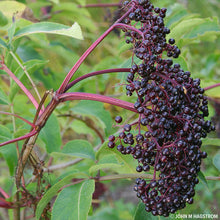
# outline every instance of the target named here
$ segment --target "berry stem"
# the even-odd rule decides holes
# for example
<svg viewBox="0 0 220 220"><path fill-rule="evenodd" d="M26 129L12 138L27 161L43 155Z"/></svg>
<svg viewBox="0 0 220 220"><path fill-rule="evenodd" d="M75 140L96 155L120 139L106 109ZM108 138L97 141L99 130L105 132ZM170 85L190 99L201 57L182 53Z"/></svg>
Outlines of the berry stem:
<svg viewBox="0 0 220 220"><path fill-rule="evenodd" d="M0 192L6 200L7 199L10 197L0 186Z"/></svg>
<svg viewBox="0 0 220 220"><path fill-rule="evenodd" d="M57 92L57 94L60 94L64 92L69 82L74 74L78 69L83 62L87 57L102 41L108 34L116 28L118 28L132 30L138 33L143 37L143 33L137 29L131 26L121 23L120 22L129 14L132 9L132 8L129 10L119 19L106 31L89 47L75 64L69 72L65 78Z"/></svg>
<svg viewBox="0 0 220 220"><path fill-rule="evenodd" d="M98 3L100 4L92 4L82 5L78 5L79 8L87 8L102 7L120 7L121 5L121 3L105 3L107 4L103 3Z"/></svg>
<svg viewBox="0 0 220 220"><path fill-rule="evenodd" d="M134 112L137 112L135 108L133 107L133 103L128 102L118 99L117 99L110 97L102 95L88 93L76 92L71 92L73 93L69 93L61 94L57 96L60 102L63 102L73 100L90 100L97 101L105 103L108 103Z"/></svg>
<svg viewBox="0 0 220 220"><path fill-rule="evenodd" d="M22 120L28 124L32 127L35 127L35 125L29 121L22 117L16 114L11 113L7 112L0 111L0 114L11 115L18 118Z"/></svg>
<svg viewBox="0 0 220 220"><path fill-rule="evenodd" d="M34 129L35 130L33 130L27 134L23 136L10 140L2 143L0 143L0 147L4 146L5 145L9 144L22 140L29 138L33 136L38 133L38 131Z"/></svg>
<svg viewBox="0 0 220 220"><path fill-rule="evenodd" d="M28 90L22 83L11 71L4 63L3 64L1 60L1 64L0 62L1 66L0 69L4 70L17 84L23 91L27 96L31 102L32 102L36 109L38 108L38 104L34 97L32 95Z"/></svg>
<svg viewBox="0 0 220 220"><path fill-rule="evenodd" d="M138 173L132 174L133 173L129 174L118 174L114 175L102 176L97 178L98 181L104 181L111 180L124 179L129 178L133 179L137 178L152 179L153 175L149 174L136 174Z"/></svg>
<svg viewBox="0 0 220 220"><path fill-rule="evenodd" d="M94 76L103 74L108 73L124 72L130 72L130 68L118 68L114 69L109 69L98 71L93 72L89 73L77 78L77 79L74 80L66 86L65 92L77 83L87 78Z"/></svg>
<svg viewBox="0 0 220 220"><path fill-rule="evenodd" d="M209 90L213 88L219 87L220 85L220 83L218 83L213 85L212 85L204 88L205 91Z"/></svg>

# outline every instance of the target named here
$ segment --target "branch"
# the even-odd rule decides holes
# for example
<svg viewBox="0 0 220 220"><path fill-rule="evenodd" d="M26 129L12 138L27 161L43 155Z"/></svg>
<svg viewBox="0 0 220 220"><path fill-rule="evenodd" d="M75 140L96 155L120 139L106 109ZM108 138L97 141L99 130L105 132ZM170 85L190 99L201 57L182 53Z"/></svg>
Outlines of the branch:
<svg viewBox="0 0 220 220"><path fill-rule="evenodd" d="M35 127L35 125L29 121L22 117L16 114L11 113L7 112L0 111L0 114L11 115L20 119L28 124L32 127Z"/></svg>
<svg viewBox="0 0 220 220"><path fill-rule="evenodd" d="M105 143L103 142L105 141L101 133L98 128L97 128L93 125L94 124L89 122L91 122L91 118L90 121L84 120L83 120L82 116L78 115L80 116L76 115L70 114L61 114L63 115L58 115L58 117L71 117L71 118L79 120L86 124L88 127L95 131L96 135L97 134L101 141L101 143Z"/></svg>
<svg viewBox="0 0 220 220"><path fill-rule="evenodd" d="M99 181L115 180L120 179L125 179L129 178L132 179L136 178L151 179L153 178L153 175L149 174L144 174L134 173L136 174L130 173L132 174L118 174L114 175L102 176L98 178L95 178Z"/></svg>
<svg viewBox="0 0 220 220"><path fill-rule="evenodd" d="M130 72L130 68L117 68L115 69L109 69L98 71L93 72L89 73L77 78L77 79L74 80L66 86L65 92L69 89L74 85L79 82L87 78L98 75L109 73L124 72Z"/></svg>
<svg viewBox="0 0 220 220"><path fill-rule="evenodd" d="M36 86L30 76L26 69L21 63L16 56L11 50L10 53L18 64L22 69L28 78L33 87L33 88L35 91L39 99L40 101L41 99L41 98Z"/></svg>
<svg viewBox="0 0 220 220"><path fill-rule="evenodd" d="M92 4L82 5L78 5L79 8L87 8L102 7L119 7L123 5L119 3L106 3L108 4L102 3L98 3L100 4Z"/></svg>
<svg viewBox="0 0 220 220"><path fill-rule="evenodd" d="M5 197L3 198L8 199L10 197L0 186L0 193Z"/></svg>
<svg viewBox="0 0 220 220"><path fill-rule="evenodd" d="M137 112L137 110L133 107L133 103L132 103L118 99L117 99L110 97L102 95L96 94L87 93L77 92L74 92L70 93L66 93L58 95L58 99L62 102L73 100L90 100L97 101L110 104L121 107L122 108L135 112Z"/></svg>
<svg viewBox="0 0 220 220"><path fill-rule="evenodd" d="M143 33L137 29L125 24L121 23L118 22L120 22L130 13L132 9L130 9L119 19L117 20L115 24L114 24L103 34L89 47L75 64L69 72L65 78L63 82L57 92L59 94L63 93L65 90L67 85L71 79L74 74L83 62L87 57L102 41L108 34L116 28L128 29L133 30L141 34L142 37Z"/></svg>
<svg viewBox="0 0 220 220"><path fill-rule="evenodd" d="M220 175L219 177L211 176L207 176L206 179L209 180L220 180Z"/></svg>
<svg viewBox="0 0 220 220"><path fill-rule="evenodd" d="M34 129L35 130L33 130L27 134L23 136L10 140L2 143L0 143L0 147L4 146L5 145L9 144L22 140L29 138L33 136L38 133L38 131Z"/></svg>
<svg viewBox="0 0 220 220"><path fill-rule="evenodd" d="M51 166L47 168L44 168L44 172L51 172L56 170L65 168L73 165L83 160L83 158L77 158L77 159L64 163Z"/></svg>
<svg viewBox="0 0 220 220"><path fill-rule="evenodd" d="M220 86L220 83L219 83L212 85L204 88L205 92L206 91L213 88Z"/></svg>
<svg viewBox="0 0 220 220"><path fill-rule="evenodd" d="M34 97L32 95L22 83L8 68L5 64L1 63L1 69L5 71L7 73L8 73L10 77L14 80L23 91L27 96L29 99L34 105L36 109L38 108L38 104Z"/></svg>

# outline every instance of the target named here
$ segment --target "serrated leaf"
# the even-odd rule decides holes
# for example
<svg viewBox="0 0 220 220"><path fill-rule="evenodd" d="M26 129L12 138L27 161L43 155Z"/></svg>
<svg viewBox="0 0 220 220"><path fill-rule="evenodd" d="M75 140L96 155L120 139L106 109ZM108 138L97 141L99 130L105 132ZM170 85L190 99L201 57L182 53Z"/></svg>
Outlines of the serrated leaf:
<svg viewBox="0 0 220 220"><path fill-rule="evenodd" d="M80 26L76 22L70 27L62 24L50 22L41 22L39 23L35 23L22 28L16 32L14 36L17 38L27 35L38 33L56 34L61 35L67 36L78 39L82 40L83 38Z"/></svg>
<svg viewBox="0 0 220 220"><path fill-rule="evenodd" d="M67 184L74 178L87 178L88 176L84 173L75 172L65 177L57 183L52 186L44 195L39 202L37 206L36 213L36 218L39 219L43 211L46 206L55 195L56 195L60 188L61 188Z"/></svg>
<svg viewBox="0 0 220 220"><path fill-rule="evenodd" d="M119 164L121 164L115 171L118 173L136 173L136 169L137 163L134 158L130 155L123 155L119 152L117 151L116 147L112 149L110 149L107 145L108 141L106 141L99 150L96 154L97 161L98 160L100 160L107 155L113 155L117 160Z"/></svg>
<svg viewBox="0 0 220 220"><path fill-rule="evenodd" d="M209 188L208 185L207 181L203 173L204 172L199 171L198 176L199 178L206 187Z"/></svg>
<svg viewBox="0 0 220 220"><path fill-rule="evenodd" d="M93 180L87 180L75 185L67 188L64 188L59 194L54 204L52 212L52 220L86 220L88 215L89 210L91 205L92 197L95 187L95 181Z"/></svg>
<svg viewBox="0 0 220 220"><path fill-rule="evenodd" d="M94 150L92 146L88 141L84 140L72 140L74 141L70 141L66 144L65 145L62 150L61 153L71 156L73 156L83 158L88 158L94 160L95 160L95 154Z"/></svg>
<svg viewBox="0 0 220 220"><path fill-rule="evenodd" d="M10 173L10 175L14 175L14 170L17 164L17 154L15 144L10 144L0 147L0 154L2 154L7 163ZM2 125L0 125L0 143L7 141L13 138L12 137L10 130L6 127Z"/></svg>
<svg viewBox="0 0 220 220"><path fill-rule="evenodd" d="M58 152L60 151L60 147L62 142L61 141L60 129L59 124L57 118L53 113L48 120L46 124L42 130L41 130L40 134L40 138L44 141L46 145L46 149L48 153L54 152Z"/></svg>
<svg viewBox="0 0 220 220"><path fill-rule="evenodd" d="M89 171L89 172L91 175L98 171L99 170L107 169L108 170L116 171L120 168L122 164L118 162L117 158L112 154L108 155L104 155L103 157L101 157L98 163L90 168Z"/></svg>
<svg viewBox="0 0 220 220"><path fill-rule="evenodd" d="M10 103L7 96L1 88L0 89L0 104L6 104L6 105L10 104Z"/></svg>
<svg viewBox="0 0 220 220"><path fill-rule="evenodd" d="M205 145L209 145L220 146L220 139L218 138L206 138L202 140L202 144Z"/></svg>
<svg viewBox="0 0 220 220"><path fill-rule="evenodd" d="M215 166L219 171L220 173L220 152L216 154L213 159L213 163Z"/></svg>

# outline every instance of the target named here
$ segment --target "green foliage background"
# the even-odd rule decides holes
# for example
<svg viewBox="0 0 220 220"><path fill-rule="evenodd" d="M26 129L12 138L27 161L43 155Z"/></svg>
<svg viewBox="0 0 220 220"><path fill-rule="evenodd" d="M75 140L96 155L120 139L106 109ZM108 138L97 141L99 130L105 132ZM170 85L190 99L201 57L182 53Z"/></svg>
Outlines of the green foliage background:
<svg viewBox="0 0 220 220"><path fill-rule="evenodd" d="M42 0L22 0L18 1L0 1L0 52L4 57L6 64L11 70L34 95L35 93L27 77L15 58L24 66L37 86L41 96L49 89L57 89L68 72L86 49L113 23L115 8L79 8L78 4L83 5L90 3L115 3L119 1L53 0L48 1ZM50 199L56 195L58 190L73 178L87 178L96 175L98 170L101 170L100 175L128 173L135 173L135 163L128 157L123 157L115 151L109 151L105 143L100 147L101 142L94 128L98 129L105 140L111 134L117 131L112 118L119 114L125 118L130 117L132 113L110 105L88 101L74 102L58 106L58 107L39 136L37 147L40 154L45 155L45 165L52 156L54 165L82 158L79 162L62 170L58 170L48 175L46 181L52 185L41 201L37 209L37 215L40 216L42 210ZM199 0L188 1L184 0L152 0L156 6L168 8L166 23L171 30L170 37L174 37L178 46L182 52L178 61L185 70L189 70L194 78L200 77L203 88L220 82L220 29L219 25L220 13L220 2L216 0L211 1ZM101 197L99 207L92 210L91 205L91 196L94 190L94 180L86 180L75 187L69 187L59 193L52 212L51 219L69 219L69 213L73 214L71 207L78 207L83 216L73 219L106 220L119 220L164 219L155 217L142 211L143 207L137 200L125 201L121 198L113 199L116 192L123 190L124 186L128 186L127 192L132 191L133 180L117 180L113 182L105 182L108 192ZM220 214L220 186L219 181L205 180L204 176L220 176L220 163L219 134L220 117L219 112L220 86L205 93L210 97L210 114L209 119L213 118L216 124L217 132L210 135L203 143L202 149L208 152L208 157L203 164L194 204L188 206L179 212L183 214ZM90 72L109 68L129 67L131 53L125 43L123 33L113 32L102 43L86 60L77 72L75 78ZM0 111L13 112L31 121L34 119L35 110L24 94L14 82L0 69ZM125 94L123 84L126 74L122 73L102 75L84 80L73 87L71 91L94 93L116 97L124 100L131 101ZM14 178L17 156L14 143L0 148L0 186L11 196L15 194ZM29 131L29 126L18 119L0 114L0 142L23 135ZM83 40L76 39L81 37L80 31L70 36L40 32L43 27L43 22L53 22L71 27L76 21L82 30ZM34 23L40 25L32 35L30 29L25 33L24 28ZM13 219L12 211L1 210L0 217ZM76 198L78 192L82 192L83 206ZM32 175L31 170L27 169L25 176L28 180ZM35 183L27 185L30 190L34 190ZM67 202L63 199L69 194L73 195ZM71 114L73 117L64 117L63 114ZM22 147L22 142L18 142L18 147ZM84 146L85 151L77 146ZM47 11L44 14L42 8ZM132 197L136 197L135 192Z"/></svg>

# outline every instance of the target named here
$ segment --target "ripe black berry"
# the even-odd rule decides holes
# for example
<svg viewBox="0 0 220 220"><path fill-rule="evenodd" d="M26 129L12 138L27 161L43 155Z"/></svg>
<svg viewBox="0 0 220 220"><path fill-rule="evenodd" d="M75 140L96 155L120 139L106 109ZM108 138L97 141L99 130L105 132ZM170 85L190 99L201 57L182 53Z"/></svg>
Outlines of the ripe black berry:
<svg viewBox="0 0 220 220"><path fill-rule="evenodd" d="M120 116L116 116L115 119L116 124L117 123L121 123L122 121L122 117Z"/></svg>

